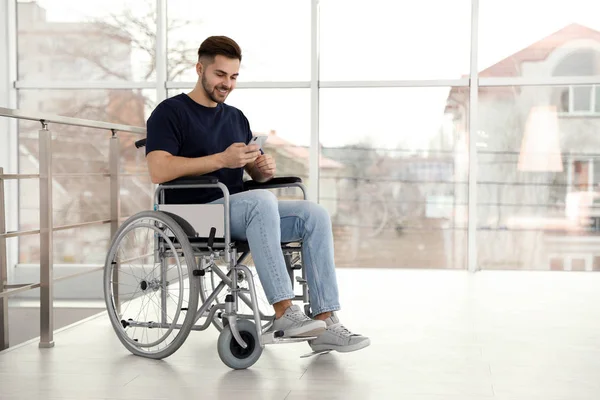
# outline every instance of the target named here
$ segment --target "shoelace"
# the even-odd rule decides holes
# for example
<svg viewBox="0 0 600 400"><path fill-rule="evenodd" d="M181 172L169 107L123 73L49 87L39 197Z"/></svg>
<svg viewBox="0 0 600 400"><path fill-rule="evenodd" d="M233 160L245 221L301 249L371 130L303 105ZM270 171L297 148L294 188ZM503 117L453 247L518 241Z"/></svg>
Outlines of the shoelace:
<svg viewBox="0 0 600 400"><path fill-rule="evenodd" d="M300 312L294 312L286 314L287 317L292 319L297 322L300 322L305 321L310 319L307 316Z"/></svg>
<svg viewBox="0 0 600 400"><path fill-rule="evenodd" d="M335 325L331 325L327 328L331 329L337 333L339 333L345 336L353 336L352 332L347 329L346 327L341 324L333 324Z"/></svg>

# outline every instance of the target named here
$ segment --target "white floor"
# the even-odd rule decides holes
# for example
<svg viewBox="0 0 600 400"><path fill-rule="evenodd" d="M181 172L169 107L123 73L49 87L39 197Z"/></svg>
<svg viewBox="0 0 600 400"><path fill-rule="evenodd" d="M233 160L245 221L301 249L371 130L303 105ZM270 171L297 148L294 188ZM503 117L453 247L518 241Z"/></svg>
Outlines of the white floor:
<svg viewBox="0 0 600 400"><path fill-rule="evenodd" d="M462 271L364 270L345 269L338 272L344 310L340 314L348 328L371 336L372 346L352 354L337 353L305 359L299 357L310 350L305 343L267 347L259 361L248 371L231 371L221 363L216 350L217 331L193 332L183 347L167 360L153 361L129 355L116 338L105 315L56 333L54 349L38 349L37 341L0 354L0 398L4 400L25 399L392 399L429 400L600 400L600 274L567 272L482 272L472 275Z"/></svg>

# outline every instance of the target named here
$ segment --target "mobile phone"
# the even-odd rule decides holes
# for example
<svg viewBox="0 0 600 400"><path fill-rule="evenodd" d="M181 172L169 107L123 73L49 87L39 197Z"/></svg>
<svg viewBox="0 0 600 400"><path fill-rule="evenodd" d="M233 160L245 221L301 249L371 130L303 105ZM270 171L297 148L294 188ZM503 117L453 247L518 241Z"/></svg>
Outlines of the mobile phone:
<svg viewBox="0 0 600 400"><path fill-rule="evenodd" d="M252 137L252 138L248 144L250 145L253 144L257 144L262 149L263 146L266 141L267 141L268 137L267 135L260 135Z"/></svg>

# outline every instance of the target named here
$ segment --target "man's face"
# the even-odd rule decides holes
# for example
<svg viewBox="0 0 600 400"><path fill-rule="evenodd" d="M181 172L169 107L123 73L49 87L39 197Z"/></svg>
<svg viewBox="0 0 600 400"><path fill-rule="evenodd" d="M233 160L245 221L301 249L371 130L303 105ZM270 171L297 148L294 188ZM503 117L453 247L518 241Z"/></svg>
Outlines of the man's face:
<svg viewBox="0 0 600 400"><path fill-rule="evenodd" d="M240 61L236 59L232 59L221 55L216 55L213 63L197 64L197 71L201 80L202 86L209 98L216 103L223 103L226 99L228 95L235 87L237 78L239 73Z"/></svg>

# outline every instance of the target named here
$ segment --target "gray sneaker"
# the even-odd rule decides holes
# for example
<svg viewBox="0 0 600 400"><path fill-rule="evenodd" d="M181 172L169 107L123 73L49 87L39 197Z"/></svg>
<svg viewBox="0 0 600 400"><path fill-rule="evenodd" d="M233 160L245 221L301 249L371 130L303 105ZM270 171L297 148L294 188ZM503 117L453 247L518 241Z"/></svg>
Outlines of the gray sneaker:
<svg viewBox="0 0 600 400"><path fill-rule="evenodd" d="M313 351L317 352L326 351L350 352L362 349L370 345L370 338L357 334L352 333L340 323L338 318L335 314L326 320L327 327L324 333L323 333L315 339L308 342Z"/></svg>
<svg viewBox="0 0 600 400"><path fill-rule="evenodd" d="M304 337L317 336L325 331L326 325L325 321L320 321L311 319L304 314L298 305L291 305L280 318L275 319L270 331L275 332L280 330L284 332L284 337Z"/></svg>

